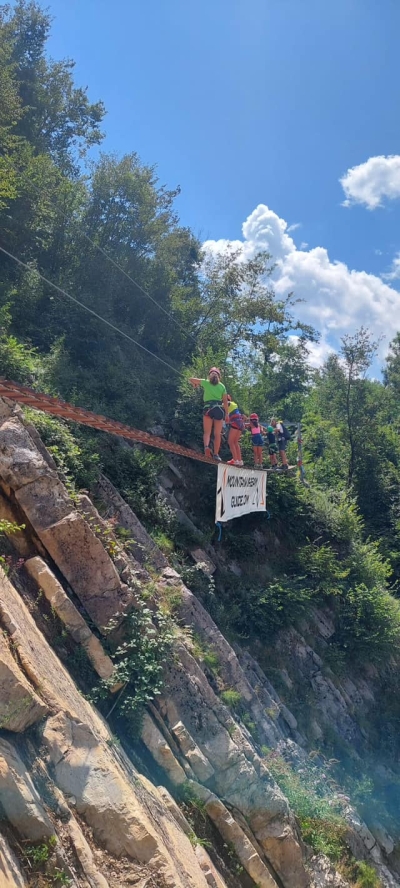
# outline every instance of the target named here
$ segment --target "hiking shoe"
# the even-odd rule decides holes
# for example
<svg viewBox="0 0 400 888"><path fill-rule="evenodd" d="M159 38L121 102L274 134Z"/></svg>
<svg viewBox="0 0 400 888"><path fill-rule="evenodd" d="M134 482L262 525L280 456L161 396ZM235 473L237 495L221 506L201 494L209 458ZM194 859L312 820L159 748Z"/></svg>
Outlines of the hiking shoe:
<svg viewBox="0 0 400 888"><path fill-rule="evenodd" d="M228 461L227 464L232 466L237 465L238 465L238 462L233 459L232 459Z"/></svg>
<svg viewBox="0 0 400 888"><path fill-rule="evenodd" d="M211 459L212 457L212 452L210 447L205 447L205 448L204 452L206 457Z"/></svg>
<svg viewBox="0 0 400 888"><path fill-rule="evenodd" d="M213 453L213 459L218 462L220 462L222 461L220 456L218 455L220 454Z"/></svg>
<svg viewBox="0 0 400 888"><path fill-rule="evenodd" d="M244 463L243 464L243 460L237 460L235 463L235 465L239 467L243 467Z"/></svg>

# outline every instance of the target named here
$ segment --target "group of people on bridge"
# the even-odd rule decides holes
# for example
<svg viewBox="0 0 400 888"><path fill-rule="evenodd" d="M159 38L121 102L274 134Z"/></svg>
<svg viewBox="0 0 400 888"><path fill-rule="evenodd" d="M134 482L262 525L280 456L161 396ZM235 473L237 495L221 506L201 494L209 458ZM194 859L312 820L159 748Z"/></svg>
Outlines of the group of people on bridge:
<svg viewBox="0 0 400 888"><path fill-rule="evenodd" d="M221 458L219 454L224 421L228 429L228 442L232 457L227 464L242 467L243 463L240 442L241 436L246 430L250 431L252 440L255 468L263 469L263 447L268 445L268 452L271 469L275 471L279 470L278 457L279 453L283 471L288 471L288 464L286 452L287 441L290 437L284 425L273 417L268 425L261 424L257 413L252 413L248 416L244 415L240 410L237 404L227 392L225 385L221 382L221 370L212 366L206 379L192 377L188 380L194 388L201 388L203 392L203 438L205 455L220 462ZM213 448L209 445L213 436Z"/></svg>

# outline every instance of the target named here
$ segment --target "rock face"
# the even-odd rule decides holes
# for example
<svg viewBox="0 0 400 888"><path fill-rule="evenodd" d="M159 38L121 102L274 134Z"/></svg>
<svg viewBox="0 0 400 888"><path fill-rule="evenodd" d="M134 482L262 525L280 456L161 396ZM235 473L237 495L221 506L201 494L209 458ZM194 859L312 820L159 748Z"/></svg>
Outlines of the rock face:
<svg viewBox="0 0 400 888"><path fill-rule="evenodd" d="M80 828L75 818L72 815L68 823L68 834L85 876L91 888L110 888L109 884L104 876L99 872L95 863L93 853Z"/></svg>
<svg viewBox="0 0 400 888"><path fill-rule="evenodd" d="M80 599L87 612L99 629L105 632L111 621L118 622L133 603L133 593L121 582L111 559L83 517L76 512L65 489L18 415L7 415L7 408L3 406L3 417L0 421L0 478L13 492L20 508L41 541L46 550Z"/></svg>
<svg viewBox="0 0 400 888"><path fill-rule="evenodd" d="M26 888L26 882L17 860L5 838L0 834L0 888Z"/></svg>
<svg viewBox="0 0 400 888"><path fill-rule="evenodd" d="M121 620L126 606L129 602L129 591L127 598L123 595L120 581L114 565L100 542L82 517L76 513L71 513L45 530L41 529L37 531L44 546L80 599L87 612L102 631L106 630L112 620Z"/></svg>
<svg viewBox="0 0 400 888"><path fill-rule="evenodd" d="M26 679L10 652L6 635L0 629L0 727L9 731L22 732L44 716L48 711L46 705L42 702Z"/></svg>
<svg viewBox="0 0 400 888"><path fill-rule="evenodd" d="M216 826L222 837L229 846L233 847L240 862L248 874L260 888L277 888L277 882L263 860L262 848L257 848L256 842L250 840L247 834L230 812L217 796L197 784L193 784L193 790L204 803L207 813Z"/></svg>
<svg viewBox="0 0 400 888"><path fill-rule="evenodd" d="M39 795L25 766L13 746L5 740L0 740L0 795L2 807L9 821L15 828L21 837L35 841L47 839L54 834L54 828L44 808Z"/></svg>
<svg viewBox="0 0 400 888"><path fill-rule="evenodd" d="M43 736L54 770L57 784L65 794L73 796L76 809L90 825L98 842L116 856L125 855L144 864L155 866L168 886L201 885L205 882L189 841L179 830L173 818L168 820L168 837L163 848L159 837L165 833L165 813L161 818L157 829L142 804L146 792L134 792L124 779L120 768L114 763L110 754L98 741L89 727L61 713L47 721ZM179 881L174 864L180 858L185 860L186 882ZM150 808L150 798L146 804Z"/></svg>
<svg viewBox="0 0 400 888"><path fill-rule="evenodd" d="M123 854L147 866L148 876L157 872L158 883L165 888L206 888L208 883L191 844L156 791L153 796L140 779L140 775L119 751L119 762L112 750L111 736L104 722L78 691L70 677L43 637L18 593L0 569L0 624L5 625L18 647L21 662L43 698L43 714L50 708L55 713L46 722L43 733L43 749L36 748L38 758L49 756L55 780L52 788L50 776L46 777L47 789L54 801L54 811L48 812L27 766L13 745L5 740L0 740L0 794L1 804L7 818L19 835L32 841L42 841L58 831L53 812L61 810L63 821L71 818L68 800L92 828L98 842L116 856ZM82 868L89 871L93 863L83 840L77 852ZM101 878L96 881L91 880L95 888L105 888ZM226 888L222 879L219 888Z"/></svg>
<svg viewBox="0 0 400 888"><path fill-rule="evenodd" d="M310 888L349 888L349 884L337 873L332 865L330 865L324 855L317 855L312 858L312 876L310 884Z"/></svg>
<svg viewBox="0 0 400 888"><path fill-rule="evenodd" d="M34 689L40 698L45 712L47 706L53 713L64 709L77 717L89 722L100 736L107 737L107 731L104 724L80 693L74 683L54 652L47 643L17 591L0 568L0 626L4 627L17 650L20 664Z"/></svg>
<svg viewBox="0 0 400 888"><path fill-rule="evenodd" d="M229 712L214 693L198 666L184 646L180 645L178 649L179 657L167 666L166 684L168 693L161 698L160 708L168 727L173 731L174 725L181 723L185 728L178 727L177 739L184 733L187 751L198 748L208 768L207 784L217 797L222 798L245 819L267 859L285 886L304 888L309 883L303 860L302 849L298 839L296 829L285 798L250 744L239 730L233 730L235 725ZM249 858L246 852L246 869ZM191 745L187 739L188 735L192 740Z"/></svg>
<svg viewBox="0 0 400 888"><path fill-rule="evenodd" d="M87 614L104 634L112 621L123 638L126 610L136 605L141 583L152 584L154 601L180 600L173 654L166 665L164 691L144 717L141 739L146 749L146 767L166 776L171 793L189 790L209 823L218 831L221 844L233 849L249 883L265 888L346 888L346 884L322 855L309 857L288 804L260 754L264 744L301 763L307 742L289 705L282 700L253 656L247 651L232 648L201 604L183 584L127 505L109 482L102 477L97 493L105 508L134 538L127 553L104 545L110 531L86 495L72 503L34 429L26 426L19 412L0 401L0 478L4 495L0 507L26 520L28 531L18 542L27 558L26 569L77 643L83 646L101 678L111 678L114 666L87 622ZM0 726L9 732L0 742L0 803L9 823L20 837L38 842L57 834L57 849L74 885L95 888L156 885L160 888L227 888L216 855L213 862L202 845L193 846L193 828L166 788L152 784L114 743L106 724L80 692L39 629L19 593L0 568L0 631L0 691ZM299 633L291 629L281 644L291 649L291 668L282 668L282 681L289 691L294 685L293 671L309 684L320 704L313 731L318 738L319 719L334 719L344 738L356 742L360 735L350 708L372 693L368 685L345 678L339 688L322 668L322 661ZM397 885L385 864L395 843L379 824L371 831L349 806L346 816L355 854L376 864L384 888ZM213 676L205 656L193 643L185 627L195 632L219 665ZM219 695L222 688L235 690L241 703L236 713L228 708ZM8 848L0 844L0 887L14 864L2 862ZM315 613L322 638L331 632L329 615ZM194 560L206 561L209 574L216 567L206 551L192 552ZM71 588L82 604L71 599ZM152 578L147 572L146 565L152 564Z"/></svg>
<svg viewBox="0 0 400 888"><path fill-rule="evenodd" d="M0 444L1 476L14 492L22 487L35 481L40 477L47 474L57 483L57 475L49 469L49 467L35 446L28 432L17 417L5 418L0 427Z"/></svg>
<svg viewBox="0 0 400 888"><path fill-rule="evenodd" d="M168 566L167 560L161 552L134 513L109 480L102 475L96 487L96 496L105 504L110 516L116 517L119 525L131 534L130 550L140 564L147 563L160 570Z"/></svg>
<svg viewBox="0 0 400 888"><path fill-rule="evenodd" d="M36 582L39 589L43 591L45 597L66 627L74 640L82 646L100 678L105 679L110 679L114 671L114 666L109 656L105 653L99 640L90 630L83 616L77 609L46 563L37 556L28 560L25 565L26 570Z"/></svg>

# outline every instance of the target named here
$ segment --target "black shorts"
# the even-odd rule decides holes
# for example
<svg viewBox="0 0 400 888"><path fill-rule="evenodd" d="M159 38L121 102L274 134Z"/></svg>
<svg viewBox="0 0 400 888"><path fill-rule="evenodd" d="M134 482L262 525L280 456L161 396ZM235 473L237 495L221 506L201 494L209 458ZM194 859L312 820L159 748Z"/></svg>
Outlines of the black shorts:
<svg viewBox="0 0 400 888"><path fill-rule="evenodd" d="M225 417L225 411L222 405L218 402L214 403L205 403L203 410L203 416L207 416L214 420L223 420Z"/></svg>

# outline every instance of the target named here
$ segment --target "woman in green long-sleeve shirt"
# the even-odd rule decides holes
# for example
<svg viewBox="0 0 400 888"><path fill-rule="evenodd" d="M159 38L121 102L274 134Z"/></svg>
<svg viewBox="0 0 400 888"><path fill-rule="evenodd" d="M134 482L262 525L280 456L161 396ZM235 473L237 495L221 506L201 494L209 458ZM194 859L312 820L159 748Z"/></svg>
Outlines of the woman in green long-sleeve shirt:
<svg viewBox="0 0 400 888"><path fill-rule="evenodd" d="M204 397L203 418L203 436L205 455L214 459L220 461L219 451L221 443L222 428L224 419L229 422L229 409L226 389L224 385L221 381L221 371L214 367L210 369L207 379L190 378L189 381L195 388L202 387ZM213 431L213 453L210 447L210 439Z"/></svg>

